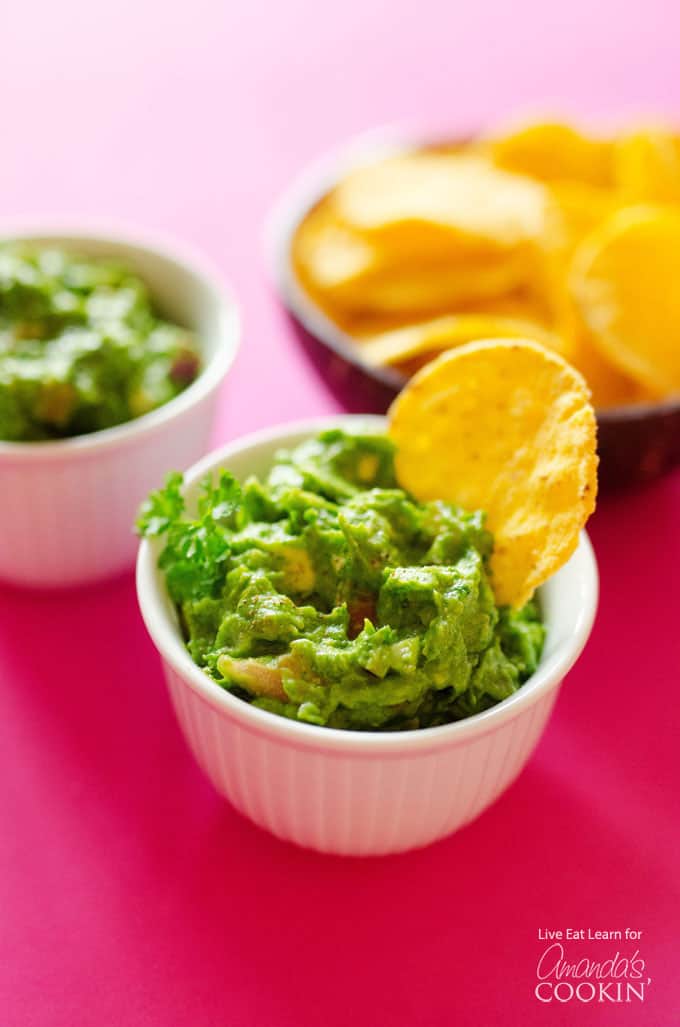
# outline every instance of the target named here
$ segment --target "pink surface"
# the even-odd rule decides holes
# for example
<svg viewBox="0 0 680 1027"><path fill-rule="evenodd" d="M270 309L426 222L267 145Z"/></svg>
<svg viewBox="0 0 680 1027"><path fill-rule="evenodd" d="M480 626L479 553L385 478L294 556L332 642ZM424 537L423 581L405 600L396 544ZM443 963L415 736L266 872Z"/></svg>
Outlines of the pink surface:
<svg viewBox="0 0 680 1027"><path fill-rule="evenodd" d="M680 473L647 489L603 502L591 528L602 573L601 610L591 643L569 681L536 757L510 792L473 826L428 850L373 862L325 858L280 844L245 821L218 798L191 760L174 722L156 659L137 612L132 579L55 597L0 589L0 1024L4 1027L187 1025L405 1025L579 1023L672 1024L680 1008L678 971L677 689L680 669L679 601L674 572L680 561ZM603 117L634 109L680 113L677 61L678 10L667 2L477 3L346 0L334 6L308 2L79 3L16 3L2 13L0 215L118 218L185 237L208 252L235 282L245 309L245 344L225 394L215 442L263 425L340 408L341 403L298 342L265 282L260 240L263 218L274 197L304 163L343 137L394 118L460 130L535 104ZM541 1005L534 996L541 929L640 929L640 942L567 942L568 955L605 958L639 949L651 979L644 1002Z"/></svg>

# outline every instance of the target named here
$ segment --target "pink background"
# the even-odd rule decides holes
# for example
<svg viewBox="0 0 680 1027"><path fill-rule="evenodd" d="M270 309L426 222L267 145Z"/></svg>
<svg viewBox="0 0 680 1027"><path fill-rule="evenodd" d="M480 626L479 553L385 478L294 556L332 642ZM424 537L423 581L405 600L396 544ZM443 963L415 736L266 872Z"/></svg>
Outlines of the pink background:
<svg viewBox="0 0 680 1027"><path fill-rule="evenodd" d="M281 844L249 824L218 798L192 761L175 726L156 658L137 613L131 576L104 586L54 597L0 589L0 1024L4 1027L263 1025L374 1025L675 1023L680 1007L678 964L678 749L680 472L644 490L603 501L591 527L603 578L601 608L592 641L569 681L541 746L519 781L491 811L458 835L418 853L372 861L326 858ZM275 422L342 407L296 338L265 280L261 243L262 220L277 194L306 162L348 135L396 119L453 131L487 123L519 107L538 106L602 117L638 110L679 114L678 8L671 0L459 3L455 0L380 0L154 3L22 2L4 6L1 31L0 216L118 219L182 236L205 250L234 281L244 307L245 341L222 404L215 442ZM639 947L652 981L645 1006L541 1005L533 998L541 926L642 929ZM569 953L603 958L636 946L574 943ZM369 401L360 390L349 404L357 409Z"/></svg>

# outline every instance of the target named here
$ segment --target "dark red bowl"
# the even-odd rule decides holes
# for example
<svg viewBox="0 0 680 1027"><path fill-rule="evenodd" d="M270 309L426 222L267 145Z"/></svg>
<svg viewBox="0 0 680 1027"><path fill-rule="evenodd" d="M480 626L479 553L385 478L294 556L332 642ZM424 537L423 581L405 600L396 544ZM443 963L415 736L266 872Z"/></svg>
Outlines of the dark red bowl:
<svg viewBox="0 0 680 1027"><path fill-rule="evenodd" d="M598 429L598 446L600 457L599 481L603 489L615 489L648 481L680 464L680 398L660 403L629 406L597 411Z"/></svg>

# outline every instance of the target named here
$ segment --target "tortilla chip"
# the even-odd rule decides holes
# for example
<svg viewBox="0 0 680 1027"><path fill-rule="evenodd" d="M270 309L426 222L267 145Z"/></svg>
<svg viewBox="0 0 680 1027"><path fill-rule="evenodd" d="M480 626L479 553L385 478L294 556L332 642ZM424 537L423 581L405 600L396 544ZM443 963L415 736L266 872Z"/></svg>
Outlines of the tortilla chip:
<svg viewBox="0 0 680 1027"><path fill-rule="evenodd" d="M581 183L561 182L549 186L550 201L547 210L544 235L537 255L535 275L532 281L534 290L539 294L550 313L550 320L559 334L563 334L569 327L569 309L571 302L567 285L567 274L575 251L583 239L618 208L618 198L614 192Z"/></svg>
<svg viewBox="0 0 680 1027"><path fill-rule="evenodd" d="M495 168L486 158L474 154L454 155L414 152L357 169L344 178L334 190L332 203L339 220L367 237L379 238L383 245L410 248L419 253L454 249L461 256L492 253L535 240L542 232L546 198L543 188L538 184Z"/></svg>
<svg viewBox="0 0 680 1027"><path fill-rule="evenodd" d="M539 586L565 563L577 547L579 534L594 508L597 488L596 423L588 389L581 375L555 354L534 342L494 340L471 343L440 356L416 375L395 400L389 412L389 433L397 446L396 467L399 483L421 501L443 499L470 509L486 509L495 544L491 560L492 583L498 603L521 607Z"/></svg>
<svg viewBox="0 0 680 1027"><path fill-rule="evenodd" d="M637 382L618 368L601 352L572 302L569 314L569 323L563 322L563 333L561 337L564 345L562 355L583 375L590 389L593 403L596 410L607 409L657 401L659 397L658 393Z"/></svg>
<svg viewBox="0 0 680 1027"><path fill-rule="evenodd" d="M614 162L616 183L628 203L650 202L655 203L680 203L680 137L670 131L659 128L651 128L627 134L617 141Z"/></svg>
<svg viewBox="0 0 680 1027"><path fill-rule="evenodd" d="M430 359L442 352L477 339L500 338L531 338L551 348L559 348L560 341L538 323L529 320L484 314L465 313L448 315L374 335L360 341L361 357L371 366L395 366L416 357Z"/></svg>
<svg viewBox="0 0 680 1027"><path fill-rule="evenodd" d="M547 222L544 239L552 248L571 251L591 232L607 218L617 210L621 202L617 192L581 183L567 182L559 182L550 186Z"/></svg>
<svg viewBox="0 0 680 1027"><path fill-rule="evenodd" d="M680 213L669 207L640 206L627 208L615 214L585 240L575 255L569 279L571 294L594 342L604 357L624 374L660 395L680 392L680 282L677 275L680 264Z"/></svg>
<svg viewBox="0 0 680 1027"><path fill-rule="evenodd" d="M342 287L348 282L357 282L371 273L380 265L380 253L362 238L337 221L329 208L327 201L323 201L308 214L295 233L292 245L292 256L298 275L304 283L309 283L316 290L331 291Z"/></svg>
<svg viewBox="0 0 680 1027"><path fill-rule="evenodd" d="M453 309L457 306L507 294L522 286L531 277L533 257L523 247L491 254L474 254L461 259L460 254L449 252L444 260L435 252L426 257L409 247L386 247L384 243L372 242L338 220L327 199L309 213L296 232L292 247L292 257L298 279L309 294L340 323L347 324L348 316L401 319Z"/></svg>
<svg viewBox="0 0 680 1027"><path fill-rule="evenodd" d="M520 253L495 261L468 261L462 264L448 264L378 273L359 282L347 283L342 290L336 289L333 295L333 303L358 313L378 315L428 315L453 310L464 304L507 294L522 284L527 277L527 264Z"/></svg>
<svg viewBox="0 0 680 1027"><path fill-rule="evenodd" d="M495 162L499 167L518 174L526 175L543 182L573 181L596 186L611 186L613 179L613 148L609 141L589 137L568 125L556 122L540 122L527 125L507 135L494 138L491 142L491 153Z"/></svg>
<svg viewBox="0 0 680 1027"><path fill-rule="evenodd" d="M488 315L529 321L540 325L545 329L549 329L552 321L551 313L546 304L544 298L536 288L533 279L523 284L520 288L498 297L490 297L477 301L473 304L462 304L458 312L479 315Z"/></svg>

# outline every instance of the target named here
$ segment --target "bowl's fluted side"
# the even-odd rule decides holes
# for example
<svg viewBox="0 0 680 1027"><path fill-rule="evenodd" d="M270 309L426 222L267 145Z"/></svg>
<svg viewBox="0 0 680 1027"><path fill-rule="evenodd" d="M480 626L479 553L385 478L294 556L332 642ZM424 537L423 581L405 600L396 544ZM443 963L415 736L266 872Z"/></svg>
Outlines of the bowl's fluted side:
<svg viewBox="0 0 680 1027"><path fill-rule="evenodd" d="M116 259L141 277L162 314L193 332L201 348L202 368L194 381L178 395L154 411L114 427L70 438L41 442L0 442L0 580L37 588L91 583L130 568L138 547L133 528L139 505L152 489L160 487L167 472L194 464L206 451L216 408L217 393L230 368L238 347L240 328L236 301L227 284L199 257L162 240L64 230L43 233L28 230L14 231L10 237L33 247L55 247L90 257Z"/></svg>
<svg viewBox="0 0 680 1027"><path fill-rule="evenodd" d="M133 562L139 544L132 528L141 503L151 490L159 487L167 470L193 464L207 449L217 398L214 390L153 431L128 437L114 445L64 451L63 456L56 458L47 448L45 458L23 461L6 457L0 450L0 501L2 508L0 539L0 580L26 586L56 587L100 580L127 569Z"/></svg>
<svg viewBox="0 0 680 1027"><path fill-rule="evenodd" d="M512 783L527 762L544 730L559 689L559 681L511 719L501 719L485 733L428 749L380 754L360 750L333 752L295 743L240 724L223 709L210 704L166 663L164 668L171 699L186 740L197 761L219 791L242 813L280 838L317 851L346 855L382 855L424 846L460 828L483 811Z"/></svg>

